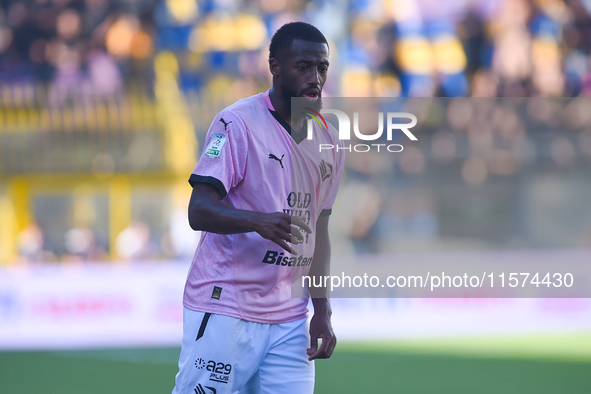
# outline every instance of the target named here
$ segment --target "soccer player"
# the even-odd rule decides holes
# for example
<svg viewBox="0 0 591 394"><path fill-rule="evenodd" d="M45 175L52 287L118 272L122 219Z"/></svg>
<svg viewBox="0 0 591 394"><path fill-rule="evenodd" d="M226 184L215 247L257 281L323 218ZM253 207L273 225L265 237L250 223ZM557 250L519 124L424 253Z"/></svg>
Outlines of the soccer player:
<svg viewBox="0 0 591 394"><path fill-rule="evenodd" d="M184 294L183 342L173 394L274 393L306 394L314 392L314 359L330 358L337 341L331 326L331 310L327 297L312 297L314 312L309 329L307 323L308 289L304 296L292 296L292 286L303 286L302 275L327 275L330 256L328 221L343 171L344 154L329 150L319 151L319 143L339 145L336 130L329 124L322 130L314 124L313 140L307 138L308 119L291 115L291 97L302 97L310 107L318 109L329 66L329 46L323 34L312 25L298 22L283 25L271 39L269 64L274 83L269 91L238 101L215 116L207 135L203 153L189 180L193 190L189 205L189 221L192 229L204 231L189 272Z"/></svg>

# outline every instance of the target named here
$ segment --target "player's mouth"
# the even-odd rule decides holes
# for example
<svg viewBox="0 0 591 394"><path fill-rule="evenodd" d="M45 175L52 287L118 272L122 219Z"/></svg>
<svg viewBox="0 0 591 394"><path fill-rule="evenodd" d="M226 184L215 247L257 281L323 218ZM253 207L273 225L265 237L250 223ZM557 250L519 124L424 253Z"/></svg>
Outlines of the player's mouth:
<svg viewBox="0 0 591 394"><path fill-rule="evenodd" d="M309 90L304 93L303 96L306 100L311 101L313 102L317 100L320 95L320 91L316 89L312 89L314 90Z"/></svg>

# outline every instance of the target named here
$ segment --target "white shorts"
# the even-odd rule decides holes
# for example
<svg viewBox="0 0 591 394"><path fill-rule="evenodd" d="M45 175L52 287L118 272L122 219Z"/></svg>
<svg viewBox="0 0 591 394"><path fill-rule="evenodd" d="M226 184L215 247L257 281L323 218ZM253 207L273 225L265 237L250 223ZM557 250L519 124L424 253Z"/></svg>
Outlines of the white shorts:
<svg viewBox="0 0 591 394"><path fill-rule="evenodd" d="M277 324L265 324L246 321L222 315L199 312L184 308L182 349L179 360L179 371L175 379L173 394L312 394L314 389L314 361L308 361L306 350L309 346L308 324L306 318L294 322Z"/></svg>

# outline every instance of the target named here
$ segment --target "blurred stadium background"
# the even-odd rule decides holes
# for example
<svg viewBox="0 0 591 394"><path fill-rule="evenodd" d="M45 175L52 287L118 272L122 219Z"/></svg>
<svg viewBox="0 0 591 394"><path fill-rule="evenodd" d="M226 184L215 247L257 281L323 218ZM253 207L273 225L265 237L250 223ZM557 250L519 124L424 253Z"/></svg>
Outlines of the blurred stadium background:
<svg viewBox="0 0 591 394"><path fill-rule="evenodd" d="M351 0L347 1L261 0L6 0L0 3L0 350L0 392L28 393L42 389L48 393L158 392L172 389L182 321L181 297L183 282L198 238L185 221L190 188L187 182L215 112L235 101L267 89L271 85L267 65L269 39L276 29L288 21L304 20L317 25L330 41L332 70L323 94L336 97L438 97L429 108L432 126L417 147L410 147L399 155L350 155L340 196L333 214L334 253L371 255L460 251L551 250L588 252L591 245L591 171L591 2L587 0ZM515 299L449 300L334 300L335 331L344 342L331 361L318 363L317 392L589 393L591 386L591 304L588 299L536 300Z"/></svg>

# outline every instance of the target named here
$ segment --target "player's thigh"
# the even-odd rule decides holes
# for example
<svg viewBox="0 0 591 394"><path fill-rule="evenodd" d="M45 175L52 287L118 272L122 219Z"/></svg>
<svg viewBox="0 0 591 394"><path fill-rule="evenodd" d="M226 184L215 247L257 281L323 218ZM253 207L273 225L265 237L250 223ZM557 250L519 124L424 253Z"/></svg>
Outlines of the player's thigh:
<svg viewBox="0 0 591 394"><path fill-rule="evenodd" d="M240 388L238 394L259 394L261 393L261 389L260 374L258 370L256 372L249 380L245 385Z"/></svg>
<svg viewBox="0 0 591 394"><path fill-rule="evenodd" d="M260 382L260 394L312 394L314 389L314 361L308 361L306 350L309 346L309 338L308 327L306 318L296 322L274 325L272 333L273 343L264 358L259 368Z"/></svg>
<svg viewBox="0 0 591 394"><path fill-rule="evenodd" d="M258 365L250 360L256 358L256 354L262 351L257 343L259 336L252 332L253 328L251 323L242 320L220 315L192 311L185 308L183 323L183 339L181 353L179 360L179 371L175 379L175 387L172 394L225 394L236 393L251 377L256 371Z"/></svg>

